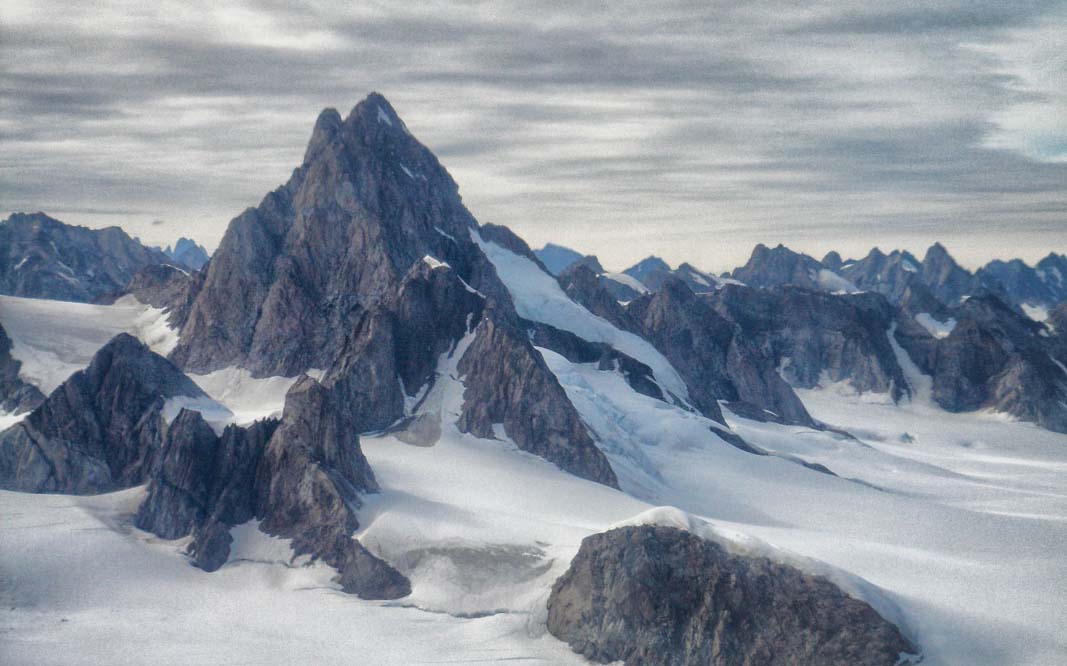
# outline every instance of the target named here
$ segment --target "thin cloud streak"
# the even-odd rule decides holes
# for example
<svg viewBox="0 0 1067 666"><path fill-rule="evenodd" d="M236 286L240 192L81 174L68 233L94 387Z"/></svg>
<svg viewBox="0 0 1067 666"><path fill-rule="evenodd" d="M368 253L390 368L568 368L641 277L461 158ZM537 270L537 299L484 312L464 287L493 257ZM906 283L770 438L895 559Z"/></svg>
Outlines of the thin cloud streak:
<svg viewBox="0 0 1067 666"><path fill-rule="evenodd" d="M68 222L99 226L119 223L148 242L166 244L178 227L214 247L231 218L285 180L298 163L318 111L328 105L347 110L372 89L387 94L414 133L437 153L459 183L466 202L480 221L508 224L535 245L551 240L599 254L606 266L620 268L650 253L720 271L742 262L755 242L790 244L817 254L833 249L856 255L875 245L921 250L939 239L971 266L1007 251L1032 260L1050 250L1067 251L1067 104L1063 40L1067 15L1052 2L821 3L801 8L789 3L675 3L668 5L579 3L566 12L527 3L332 6L252 0L232 8L202 2L121 3L89 10L79 3L18 1L0 8L0 137L6 158L0 168L0 209L60 211Z"/></svg>

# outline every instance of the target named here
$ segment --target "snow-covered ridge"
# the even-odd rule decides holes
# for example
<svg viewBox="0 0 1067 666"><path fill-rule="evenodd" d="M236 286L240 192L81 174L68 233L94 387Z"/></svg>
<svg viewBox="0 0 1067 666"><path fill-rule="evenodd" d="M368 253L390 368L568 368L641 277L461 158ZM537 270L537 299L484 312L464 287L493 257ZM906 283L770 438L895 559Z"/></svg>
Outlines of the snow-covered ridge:
<svg viewBox="0 0 1067 666"><path fill-rule="evenodd" d="M539 268L534 262L493 243L484 241L476 230L471 230L472 237L496 268L498 275L510 292L519 316L529 320L544 323L559 329L568 331L588 341L605 343L649 366L663 389L688 402L688 390L683 380L667 359L647 341L634 334L620 330L604 319L595 315L568 297L553 277Z"/></svg>
<svg viewBox="0 0 1067 666"><path fill-rule="evenodd" d="M125 296L112 305L97 305L6 296L0 296L0 321L12 341L12 356L22 362L20 377L48 394L75 372L87 366L95 353L117 334L126 333L135 336L155 352L165 356L177 345L178 333L168 325L165 311L141 303L132 296Z"/></svg>

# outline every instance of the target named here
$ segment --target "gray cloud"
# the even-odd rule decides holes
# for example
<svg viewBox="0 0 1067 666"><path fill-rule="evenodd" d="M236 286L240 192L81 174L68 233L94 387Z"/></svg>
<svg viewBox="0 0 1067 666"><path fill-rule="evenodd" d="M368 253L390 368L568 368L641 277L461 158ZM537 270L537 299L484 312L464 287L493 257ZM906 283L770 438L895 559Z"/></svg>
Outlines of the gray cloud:
<svg viewBox="0 0 1067 666"><path fill-rule="evenodd" d="M236 9L203 2L82 8L77 2L16 0L0 10L0 136L6 157L0 168L0 210L49 210L85 225L121 224L151 243L167 243L171 221L213 247L231 218L285 180L300 160L316 114L324 105L347 109L373 89L387 94L414 133L441 157L479 220L510 225L536 245L552 239L600 254L606 265L620 267L650 252L713 269L727 268L743 260L755 242L784 242L817 254L834 247L855 255L875 244L916 249L940 239L970 264L1010 251L1028 258L1067 246L1067 65L1057 54L1066 51L1067 13L1046 2L823 3L807 6L773 2L674 3L669 5L576 3L564 10L527 3L433 4L398 9L250 0Z"/></svg>

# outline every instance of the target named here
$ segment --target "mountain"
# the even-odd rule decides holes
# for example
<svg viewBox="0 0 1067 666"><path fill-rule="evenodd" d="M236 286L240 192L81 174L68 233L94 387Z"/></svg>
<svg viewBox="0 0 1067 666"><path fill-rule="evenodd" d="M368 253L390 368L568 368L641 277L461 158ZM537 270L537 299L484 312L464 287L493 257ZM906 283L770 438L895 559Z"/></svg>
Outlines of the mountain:
<svg viewBox="0 0 1067 666"><path fill-rule="evenodd" d="M209 255L204 247L187 238L183 237L176 242L173 249L168 245L163 251L164 254L178 264L188 269L195 271L200 270L209 259Z"/></svg>
<svg viewBox="0 0 1067 666"><path fill-rule="evenodd" d="M824 268L822 264L810 256L794 252L780 244L772 249L759 243L754 249L747 263L731 272L731 277L749 286L760 288L790 285L813 289L822 289L819 279L820 271Z"/></svg>
<svg viewBox="0 0 1067 666"><path fill-rule="evenodd" d="M583 258L582 254L571 249L551 243L549 243L534 252L537 257L552 274L557 276L573 264Z"/></svg>
<svg viewBox="0 0 1067 666"><path fill-rule="evenodd" d="M447 351L459 355L452 362L466 375L464 399L458 424L463 431L489 438L505 437L573 473L612 485L617 481L555 377L531 345L508 293L482 248L486 242L516 252L541 271L543 267L523 241L502 227L480 227L460 201L457 185L430 151L412 136L383 96L371 93L344 119L332 108L320 113L302 163L287 183L232 221L192 300L173 359L188 371L203 373L238 365L257 377L290 376L325 368L324 385L343 394L357 431L379 430L413 415L412 409L440 377L439 360Z"/></svg>
<svg viewBox="0 0 1067 666"><path fill-rule="evenodd" d="M0 293L15 296L84 302L91 302L119 292L139 269L147 266L167 263L171 260L159 250L146 247L117 227L93 229L65 224L42 213L27 214L15 213L0 224Z"/></svg>
<svg viewBox="0 0 1067 666"><path fill-rule="evenodd" d="M649 256L636 264L624 270L623 274L632 277L650 289L657 289L665 277L671 273L671 269L669 265L659 257L653 256Z"/></svg>
<svg viewBox="0 0 1067 666"><path fill-rule="evenodd" d="M76 373L53 392L23 420L0 433L0 487L29 492L49 492L79 494L106 492L143 483L161 446L170 409L179 404L198 404L202 408L211 407L212 402L204 392L167 360L152 352L141 342L127 334L120 334L97 352L88 368Z"/></svg>
<svg viewBox="0 0 1067 666"><path fill-rule="evenodd" d="M1007 261L995 260L988 263L976 272L976 277L988 290L1004 295L1010 302L1018 305L1028 314L1039 320L1045 318L1049 310L1059 303L1067 301L1067 281L1063 277L1067 272L1067 256L1050 253L1033 267L1018 259Z"/></svg>

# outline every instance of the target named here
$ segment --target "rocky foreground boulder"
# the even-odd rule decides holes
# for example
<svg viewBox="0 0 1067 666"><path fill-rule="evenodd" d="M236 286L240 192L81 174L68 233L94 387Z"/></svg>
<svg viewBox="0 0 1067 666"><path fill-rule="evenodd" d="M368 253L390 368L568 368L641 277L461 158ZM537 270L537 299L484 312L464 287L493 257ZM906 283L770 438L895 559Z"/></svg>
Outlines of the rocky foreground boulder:
<svg viewBox="0 0 1067 666"><path fill-rule="evenodd" d="M903 655L918 652L896 627L879 616L867 603L850 597L829 581L763 558L731 554L718 544L673 527L639 526L620 528L586 537L567 572L555 582L548 603L548 631L591 661L636 666L742 665L749 666L895 666Z"/></svg>
<svg viewBox="0 0 1067 666"><path fill-rule="evenodd" d="M136 526L168 539L193 535L190 551L194 564L210 572L220 568L230 556L230 527L255 519L264 533L292 540L293 558L306 555L336 568L341 589L368 599L393 599L410 594L410 584L400 573L365 549L352 535L359 526L355 511L362 505L361 495L378 491L378 484L362 452L352 422L338 395L305 375L287 393L282 420L264 420L245 428L230 426L218 437L196 412L183 410L168 430L166 442L151 475L147 495L136 517Z"/></svg>
<svg viewBox="0 0 1067 666"><path fill-rule="evenodd" d="M19 414L34 408L44 400L44 396L38 388L26 382L19 377L22 363L11 356L12 342L0 324L0 413Z"/></svg>
<svg viewBox="0 0 1067 666"><path fill-rule="evenodd" d="M163 442L166 426L163 410L167 398L182 396L192 399L207 399L206 394L168 360L154 353L138 340L127 334L120 334L97 352L88 368L74 374L24 419L0 434L0 488L24 491L87 494L111 491L143 483Z"/></svg>

